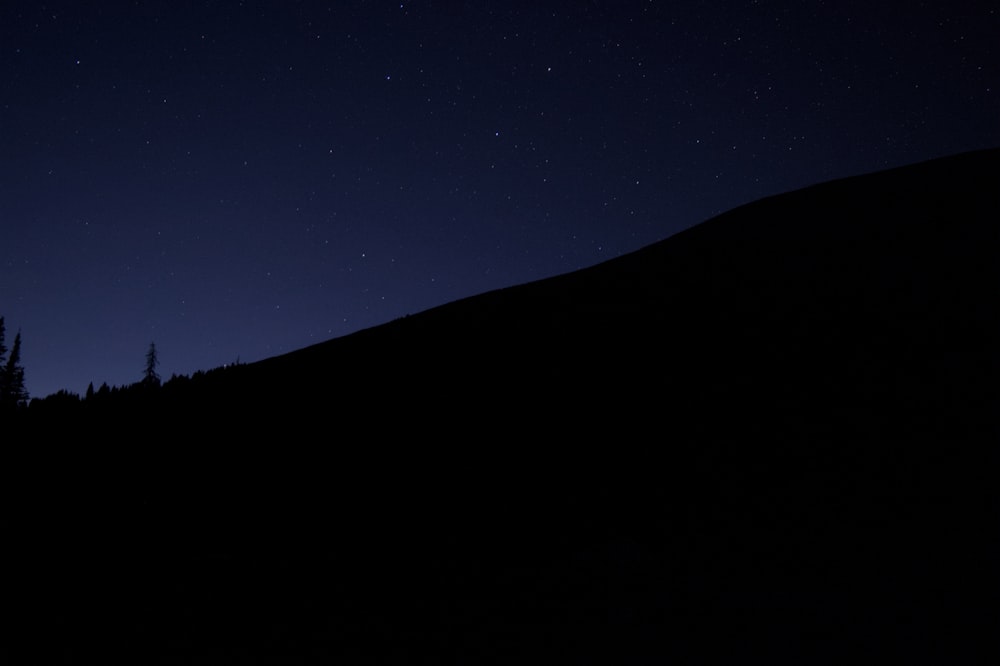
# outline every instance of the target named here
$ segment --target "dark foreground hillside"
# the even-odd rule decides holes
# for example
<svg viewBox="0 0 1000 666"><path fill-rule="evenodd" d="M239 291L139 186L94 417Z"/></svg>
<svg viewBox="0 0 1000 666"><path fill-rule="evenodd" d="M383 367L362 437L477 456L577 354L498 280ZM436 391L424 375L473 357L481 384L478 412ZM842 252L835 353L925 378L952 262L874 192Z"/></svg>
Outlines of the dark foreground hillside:
<svg viewBox="0 0 1000 666"><path fill-rule="evenodd" d="M628 256L576 273L478 296L268 361L240 366L112 404L31 410L5 452L5 663L263 663L591 664L714 663L996 663L998 617L996 453L999 151L985 151L825 184L750 204Z"/></svg>
<svg viewBox="0 0 1000 666"><path fill-rule="evenodd" d="M474 298L261 364L260 373L272 373L270 386L289 387L319 371L311 395L365 406L381 398L405 415L441 424L461 423L463 411L489 421L523 423L528 415L554 430L605 427L612 432L636 420L675 435L795 437L974 437L998 434L993 412L997 358L1000 216L999 153L995 150L828 184L750 204L636 253L584 271Z"/></svg>

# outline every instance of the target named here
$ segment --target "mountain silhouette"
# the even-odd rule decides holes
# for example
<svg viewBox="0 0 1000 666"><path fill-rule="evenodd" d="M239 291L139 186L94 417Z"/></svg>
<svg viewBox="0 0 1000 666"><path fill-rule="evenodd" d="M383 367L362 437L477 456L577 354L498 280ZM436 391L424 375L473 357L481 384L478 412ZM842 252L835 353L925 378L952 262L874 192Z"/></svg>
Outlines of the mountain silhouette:
<svg viewBox="0 0 1000 666"><path fill-rule="evenodd" d="M471 297L282 356L119 395L105 404L29 409L8 452L8 566L6 663L769 663L996 663L996 367L1000 150L986 150L826 183L748 204L637 252L569 274Z"/></svg>
<svg viewBox="0 0 1000 666"><path fill-rule="evenodd" d="M239 379L239 402L257 399L307 420L325 405L345 405L361 413L381 402L385 421L428 422L449 432L473 417L517 429L528 423L558 431L654 424L677 436L850 438L923 437L963 438L996 436L995 400L998 209L997 151L983 151L819 185L746 205L639 251L584 270L466 299L244 368Z"/></svg>

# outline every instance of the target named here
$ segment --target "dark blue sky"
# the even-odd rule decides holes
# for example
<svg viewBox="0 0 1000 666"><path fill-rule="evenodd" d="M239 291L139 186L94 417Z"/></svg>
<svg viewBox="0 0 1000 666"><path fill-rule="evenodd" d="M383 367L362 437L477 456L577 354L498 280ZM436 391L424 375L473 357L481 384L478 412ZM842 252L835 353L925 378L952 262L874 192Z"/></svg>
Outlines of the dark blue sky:
<svg viewBox="0 0 1000 666"><path fill-rule="evenodd" d="M89 382L121 385L141 380L146 348L156 341L163 377L280 354L470 295L578 269L638 249L742 203L813 183L1000 143L1000 10L985 2L703 2L601 1L547 2L6 2L0 7L0 314L7 318L8 346L19 328L28 391L39 398L63 388L82 393Z"/></svg>

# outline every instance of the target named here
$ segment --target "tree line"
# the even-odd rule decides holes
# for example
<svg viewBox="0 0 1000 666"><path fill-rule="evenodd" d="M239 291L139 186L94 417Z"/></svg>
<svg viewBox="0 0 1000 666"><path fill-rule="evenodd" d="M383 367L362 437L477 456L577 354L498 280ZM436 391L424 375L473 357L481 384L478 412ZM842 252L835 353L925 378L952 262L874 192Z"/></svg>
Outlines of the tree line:
<svg viewBox="0 0 1000 666"><path fill-rule="evenodd" d="M6 343L6 324L4 316L0 316L0 413L11 413L28 408L30 396L25 386L25 371L21 361L21 331L17 331L10 349ZM161 386L161 379L156 369L159 364L158 355L155 343L151 343L145 357L146 361L139 386L145 388ZM87 389L86 400L94 399L119 392L118 387L110 388L105 382L96 393L91 382ZM62 390L44 399L37 398L30 402L64 402L68 398L79 400L79 396L68 391Z"/></svg>
<svg viewBox="0 0 1000 666"><path fill-rule="evenodd" d="M189 376L174 373L168 380L162 380L158 370L160 363L158 350L155 342L149 344L139 382L110 387L106 381L97 389L91 381L83 395L64 389L47 396L31 398L25 387L25 371L21 361L21 331L18 332L9 348L6 343L5 319L0 316L0 416L16 417L22 415L29 418L36 417L48 420L82 414L98 415L109 411L143 409L152 405L175 406L196 398L207 401L216 399L208 392L206 380L240 369L244 365L238 358L233 362L212 370L200 370Z"/></svg>

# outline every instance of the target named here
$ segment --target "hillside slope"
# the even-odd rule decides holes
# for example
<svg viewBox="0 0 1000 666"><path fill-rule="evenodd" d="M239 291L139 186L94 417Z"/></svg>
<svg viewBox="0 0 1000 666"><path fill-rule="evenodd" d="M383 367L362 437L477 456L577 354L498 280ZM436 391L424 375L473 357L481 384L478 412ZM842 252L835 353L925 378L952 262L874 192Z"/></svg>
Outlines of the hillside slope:
<svg viewBox="0 0 1000 666"><path fill-rule="evenodd" d="M996 445L998 151L985 151L816 186L744 206L648 248L582 271L470 298L274 359L207 374L197 380L47 421L36 411L4 451L7 633L0 654L8 664L173 663L647 664L652 663L996 663L998 615Z"/></svg>
<svg viewBox="0 0 1000 666"><path fill-rule="evenodd" d="M498 417L572 428L584 418L612 428L626 414L679 435L802 437L955 437L996 435L995 398L1000 200L1000 151L985 151L828 183L749 204L635 253L572 274L484 294L251 366L247 379L258 373L295 403L342 402L360 410L377 401L411 419L433 414L441 424L458 417L456 410L482 418Z"/></svg>

